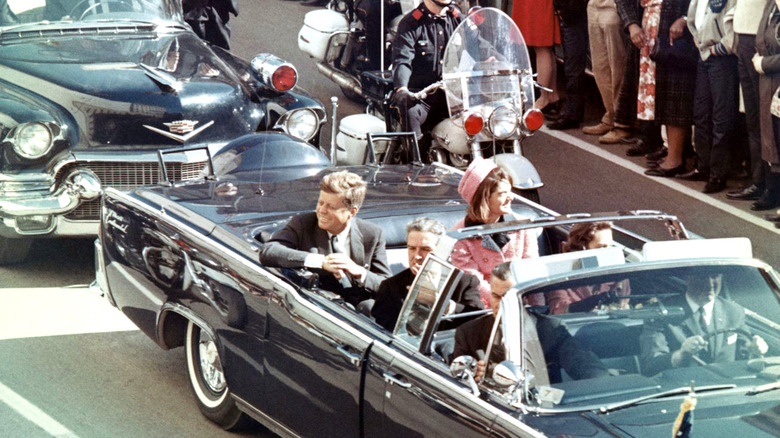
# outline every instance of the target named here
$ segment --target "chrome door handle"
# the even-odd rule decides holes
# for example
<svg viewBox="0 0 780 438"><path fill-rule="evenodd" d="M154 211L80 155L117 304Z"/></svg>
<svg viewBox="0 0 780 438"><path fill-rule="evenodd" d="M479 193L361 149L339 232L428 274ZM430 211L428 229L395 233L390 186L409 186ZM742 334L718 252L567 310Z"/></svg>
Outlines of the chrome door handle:
<svg viewBox="0 0 780 438"><path fill-rule="evenodd" d="M348 359L351 364L356 367L360 367L360 364L362 360L362 355L354 353L348 350L350 347L346 345L339 345L336 349L344 356Z"/></svg>
<svg viewBox="0 0 780 438"><path fill-rule="evenodd" d="M406 389L411 388L411 383L402 379L399 375L387 372L384 372L383 375L384 381L392 385L397 385L398 387Z"/></svg>

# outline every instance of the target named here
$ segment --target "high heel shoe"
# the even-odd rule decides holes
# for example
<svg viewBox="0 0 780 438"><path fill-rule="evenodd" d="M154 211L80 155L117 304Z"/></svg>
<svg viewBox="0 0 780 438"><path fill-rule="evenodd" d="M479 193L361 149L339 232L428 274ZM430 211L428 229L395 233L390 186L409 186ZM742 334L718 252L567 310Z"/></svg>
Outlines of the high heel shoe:
<svg viewBox="0 0 780 438"><path fill-rule="evenodd" d="M683 161L683 163L676 167L669 169L665 169L661 167L652 168L645 171L645 175L651 176L664 177L673 177L686 171L686 165Z"/></svg>
<svg viewBox="0 0 780 438"><path fill-rule="evenodd" d="M545 115L546 118L550 119L554 118L559 117L562 104L562 100L561 99L547 104L539 110Z"/></svg>

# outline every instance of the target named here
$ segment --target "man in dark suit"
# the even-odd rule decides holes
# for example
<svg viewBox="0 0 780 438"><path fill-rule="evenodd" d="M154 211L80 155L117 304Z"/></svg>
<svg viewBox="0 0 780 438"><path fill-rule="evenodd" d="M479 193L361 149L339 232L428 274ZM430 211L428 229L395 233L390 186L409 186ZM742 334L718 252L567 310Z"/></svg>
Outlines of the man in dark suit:
<svg viewBox="0 0 780 438"><path fill-rule="evenodd" d="M641 355L640 360L643 374L651 376L666 369L735 360L738 334L748 332L745 322L745 313L743 308L734 302L725 300L719 296L722 286L722 274L696 275L689 277L685 296L677 296L664 303L668 307L681 307L685 312L684 318L672 324L665 320L653 321L646 323L640 336ZM758 336L754 336L747 346L751 354L761 355L767 351L767 343Z"/></svg>
<svg viewBox="0 0 780 438"><path fill-rule="evenodd" d="M395 275L383 281L379 287L371 313L377 323L389 330L393 330L410 287L415 277L422 267L423 262L429 253L433 252L446 229L441 222L428 218L418 218L407 225L407 246L409 267ZM451 297L449 306L446 312L450 314L480 310L484 308L480 298L478 277L468 274L463 274Z"/></svg>
<svg viewBox="0 0 780 438"><path fill-rule="evenodd" d="M561 382L561 369L565 370L574 380L600 377L609 375L608 370L593 352L581 347L560 321L542 316L536 316L526 313L526 317L536 320L535 324L523 328L523 347L529 368L535 377L536 386ZM463 355L478 357L487 350L492 329L499 310L501 299L514 284L511 274L511 261L496 266L491 272L490 286L491 290L490 300L493 313L468 322L457 328L455 336L455 346L452 357L456 358ZM489 363L496 364L504 360L505 351L503 346L494 342ZM487 363L484 359L479 359L474 380L480 381L484 376ZM545 363L547 369L541 369ZM543 356L543 361L538 360Z"/></svg>
<svg viewBox="0 0 780 438"><path fill-rule="evenodd" d="M288 268L309 268L321 273L320 280L321 287L340 294L353 305L367 298L370 292L375 292L382 281L391 274L386 257L385 239L381 228L355 217L365 197L366 183L357 175L346 170L325 175L320 184L320 194L315 212L301 213L291 218L284 228L276 232L260 251L260 261L264 266Z"/></svg>

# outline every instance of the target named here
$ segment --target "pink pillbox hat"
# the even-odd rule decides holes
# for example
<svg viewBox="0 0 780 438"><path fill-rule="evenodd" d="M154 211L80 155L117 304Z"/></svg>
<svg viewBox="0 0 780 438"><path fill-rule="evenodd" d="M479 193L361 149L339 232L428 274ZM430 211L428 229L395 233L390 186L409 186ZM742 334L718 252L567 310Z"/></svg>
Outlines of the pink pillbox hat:
<svg viewBox="0 0 780 438"><path fill-rule="evenodd" d="M470 204L479 186L491 171L498 167L492 160L480 158L481 159L475 159L468 167L459 184L458 191L466 202Z"/></svg>

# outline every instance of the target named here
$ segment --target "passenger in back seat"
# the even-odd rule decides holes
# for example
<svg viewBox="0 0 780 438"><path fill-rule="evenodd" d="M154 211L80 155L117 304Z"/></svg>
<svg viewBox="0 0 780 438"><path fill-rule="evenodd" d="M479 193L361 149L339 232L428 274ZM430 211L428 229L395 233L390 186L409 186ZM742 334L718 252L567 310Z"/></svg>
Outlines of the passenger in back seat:
<svg viewBox="0 0 780 438"><path fill-rule="evenodd" d="M394 329L409 288L428 254L435 249L441 236L446 232L443 224L436 220L423 217L414 220L406 226L407 236L406 241L410 267L383 281L380 285L371 312L377 323L391 331ZM479 279L469 274L464 274L451 298L448 314L466 312L483 309L478 287Z"/></svg>
<svg viewBox="0 0 780 438"><path fill-rule="evenodd" d="M582 312L587 312L599 307L615 304L621 307L628 305L628 300L620 300L620 296L630 294L630 286L628 280L591 285L584 285L579 287L552 291L545 294L547 304L550 308L550 314ZM598 222L587 222L574 224L570 229L568 238L564 245L564 252L577 251L609 247L614 245L612 233L612 223L604 221Z"/></svg>
<svg viewBox="0 0 780 438"><path fill-rule="evenodd" d="M511 194L512 180L510 175L489 159L475 159L469 166L460 182L458 190L465 201L469 203L465 219L457 223L452 229L521 219L512 210L512 198ZM480 280L479 287L482 301L486 306L490 306L490 286L489 282L492 269L499 264L518 258L539 257L537 235L527 229L508 233L495 234L478 238L461 240L456 243L451 256L452 264L465 272L478 276ZM543 302L526 303L543 306Z"/></svg>

